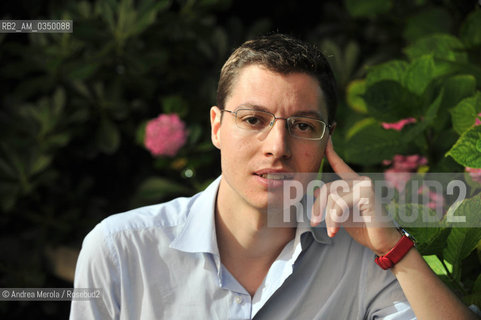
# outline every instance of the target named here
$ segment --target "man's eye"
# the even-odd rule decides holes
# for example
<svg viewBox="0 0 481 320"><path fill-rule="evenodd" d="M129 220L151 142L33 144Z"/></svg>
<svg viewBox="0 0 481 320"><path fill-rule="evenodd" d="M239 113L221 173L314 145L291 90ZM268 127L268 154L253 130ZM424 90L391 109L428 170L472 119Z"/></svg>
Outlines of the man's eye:
<svg viewBox="0 0 481 320"><path fill-rule="evenodd" d="M260 119L255 117L249 117L244 120L244 121L248 122L247 123L251 125L255 125L260 123Z"/></svg>
<svg viewBox="0 0 481 320"><path fill-rule="evenodd" d="M299 122L294 124L294 129L301 131L312 131L314 128L310 124L306 123Z"/></svg>
<svg viewBox="0 0 481 320"><path fill-rule="evenodd" d="M268 125L269 122L268 119L255 115L247 115L243 117L242 116L241 121L242 125L250 129L261 129Z"/></svg>

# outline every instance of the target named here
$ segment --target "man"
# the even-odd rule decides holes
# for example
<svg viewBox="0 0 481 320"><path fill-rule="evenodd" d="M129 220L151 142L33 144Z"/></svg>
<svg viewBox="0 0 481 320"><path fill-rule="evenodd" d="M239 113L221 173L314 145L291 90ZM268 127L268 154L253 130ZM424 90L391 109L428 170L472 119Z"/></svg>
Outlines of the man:
<svg viewBox="0 0 481 320"><path fill-rule="evenodd" d="M283 182L318 170L325 154L334 171L350 185L369 181L356 175L335 153L330 138L333 127L336 102L333 76L325 59L316 49L295 39L282 35L273 35L245 43L232 54L222 69L218 87L217 106L211 108L210 114L213 144L221 151L222 175L203 192L189 198L179 198L167 203L142 208L106 218L86 238L77 264L75 288L103 288L102 298L72 302L71 319L358 319L362 318L411 319L415 315L422 319L460 319L473 317L469 311L434 275L409 240L391 225L359 225L343 228L335 215L342 214L344 208L330 195L326 184L318 193L310 225L299 220L296 225L272 226L269 219L278 204L272 197L278 195ZM362 215L375 221L378 217L371 188L363 188L362 197L370 200L360 206L349 192L338 195L351 207L358 206ZM385 271L374 262L374 254L383 257L380 266L392 268ZM323 219L323 210L334 214L326 214L321 228L316 227Z"/></svg>

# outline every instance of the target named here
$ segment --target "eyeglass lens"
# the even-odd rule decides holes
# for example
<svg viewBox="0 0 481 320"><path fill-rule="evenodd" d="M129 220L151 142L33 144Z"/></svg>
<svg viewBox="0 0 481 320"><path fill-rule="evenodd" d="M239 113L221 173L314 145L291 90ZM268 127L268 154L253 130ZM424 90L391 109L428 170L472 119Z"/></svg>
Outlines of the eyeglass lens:
<svg viewBox="0 0 481 320"><path fill-rule="evenodd" d="M323 121L304 117L293 117L295 116L287 118L287 125L290 135L298 138L307 139L318 140L323 137L326 125ZM239 128L252 131L262 131L273 125L276 119L274 115L270 113L258 110L248 109L239 109L233 113L236 117L236 123Z"/></svg>

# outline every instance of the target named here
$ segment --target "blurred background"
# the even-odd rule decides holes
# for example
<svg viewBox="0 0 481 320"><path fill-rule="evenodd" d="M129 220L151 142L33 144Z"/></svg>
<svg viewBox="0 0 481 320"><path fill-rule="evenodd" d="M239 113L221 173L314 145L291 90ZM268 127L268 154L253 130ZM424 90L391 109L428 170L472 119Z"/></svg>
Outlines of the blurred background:
<svg viewBox="0 0 481 320"><path fill-rule="evenodd" d="M112 214L182 196L189 196L203 189L220 174L219 154L211 144L208 110L214 104L219 69L232 51L244 41L271 32L287 33L316 44L328 57L337 78L340 102L334 139L337 151L358 171L379 172L401 168L415 172L470 172L481 167L481 159L465 159L466 151L455 149L469 134L479 133L481 70L481 18L479 1L435 0L336 0L314 1L162 0L30 1L19 0L0 2L0 19L73 19L73 33L0 34L0 287L71 287L77 255L84 237L102 219ZM427 248L425 254L437 258L432 266L441 264L440 276L469 304L481 301L479 229L454 236L443 229L424 241L469 242L463 249ZM69 302L0 302L2 319L62 319L68 316ZM479 186L473 174L471 196L479 198Z"/></svg>

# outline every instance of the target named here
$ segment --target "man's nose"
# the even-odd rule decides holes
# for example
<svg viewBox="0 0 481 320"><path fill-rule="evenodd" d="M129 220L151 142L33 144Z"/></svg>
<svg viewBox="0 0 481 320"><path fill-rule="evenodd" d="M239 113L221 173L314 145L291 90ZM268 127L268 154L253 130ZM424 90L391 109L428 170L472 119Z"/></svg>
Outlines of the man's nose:
<svg viewBox="0 0 481 320"><path fill-rule="evenodd" d="M285 119L276 119L273 125L266 129L262 134L260 138L263 143L263 151L266 156L273 157L277 159L287 159L291 157L290 143L290 137L287 126L287 123Z"/></svg>

